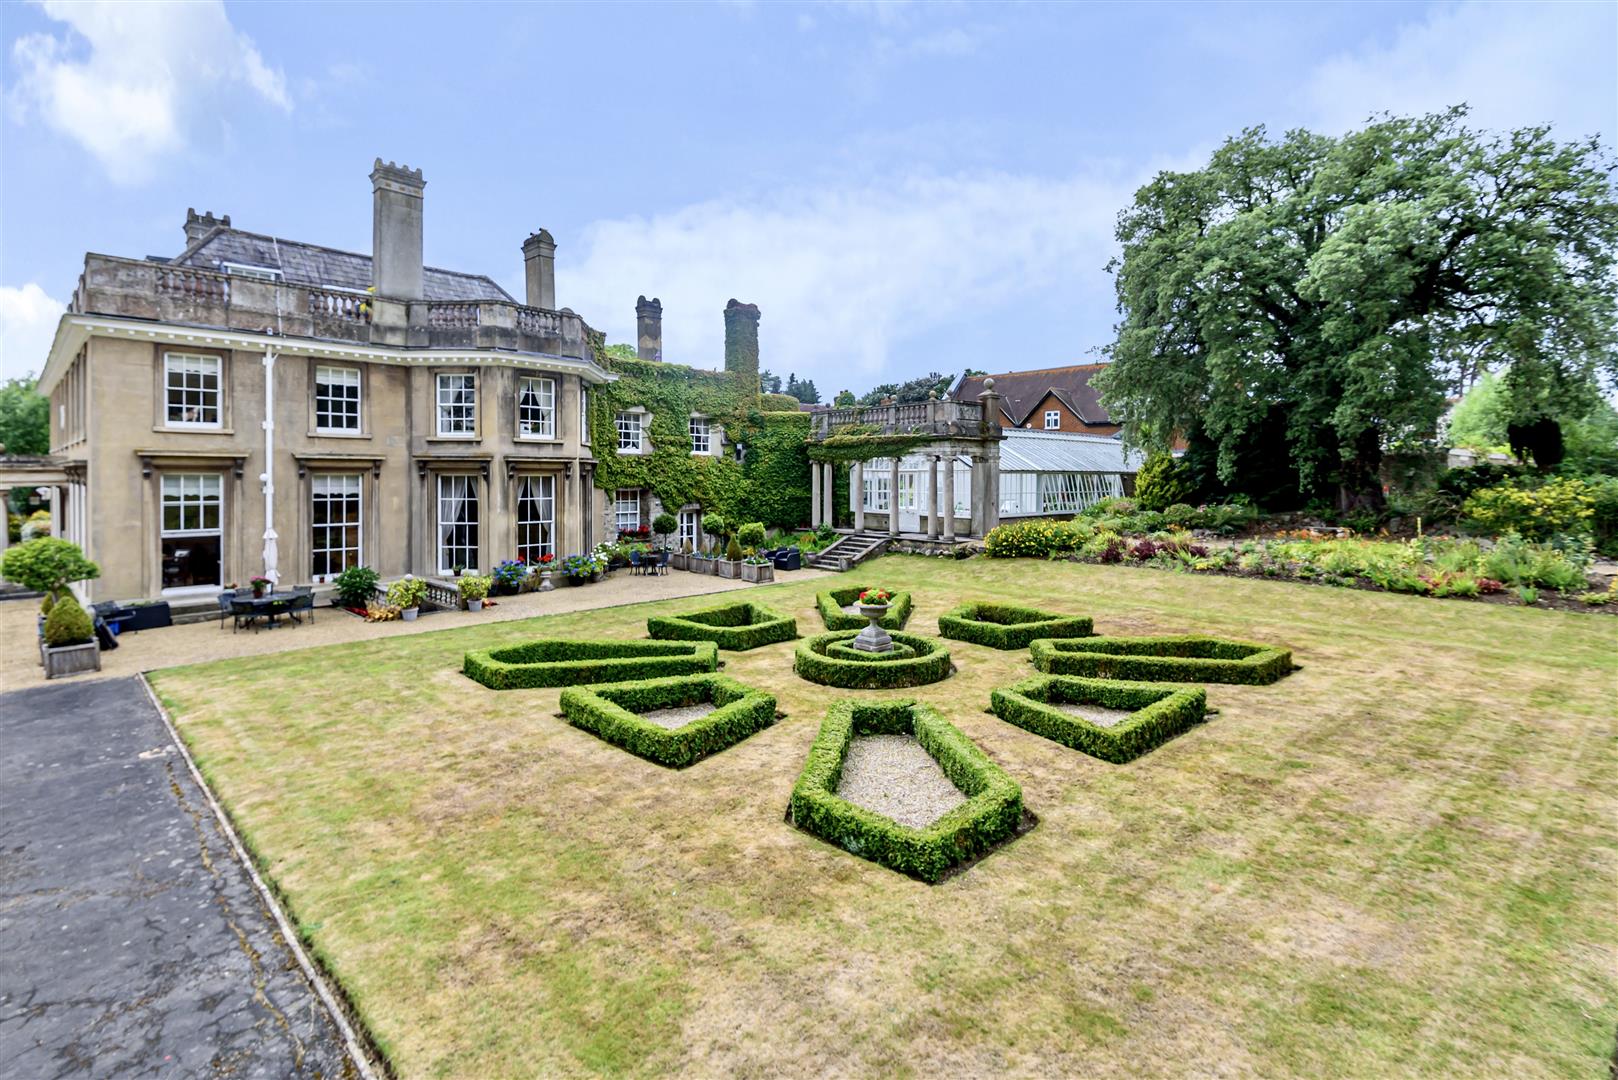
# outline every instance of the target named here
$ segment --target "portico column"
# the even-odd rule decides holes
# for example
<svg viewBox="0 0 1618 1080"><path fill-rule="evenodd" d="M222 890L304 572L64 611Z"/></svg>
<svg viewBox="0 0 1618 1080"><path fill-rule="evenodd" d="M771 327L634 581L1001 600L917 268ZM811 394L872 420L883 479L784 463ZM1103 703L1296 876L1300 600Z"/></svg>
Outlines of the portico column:
<svg viewBox="0 0 1618 1080"><path fill-rule="evenodd" d="M811 528L818 528L822 521L823 503L822 504L821 486L823 467L821 463L811 461Z"/></svg>
<svg viewBox="0 0 1618 1080"><path fill-rule="evenodd" d="M946 542L953 542L955 535L955 524L954 509L955 499L954 454L945 454L941 463L943 470L943 503L941 511L943 516L942 525L942 539Z"/></svg>
<svg viewBox="0 0 1618 1080"><path fill-rule="evenodd" d="M899 533L899 485L901 457L896 453L891 459L890 474L890 488L888 532L890 536L897 537Z"/></svg>
<svg viewBox="0 0 1618 1080"><path fill-rule="evenodd" d="M925 523L926 534L931 539L937 539L940 534L940 524L938 512L938 454L927 454L926 511L927 515Z"/></svg>
<svg viewBox="0 0 1618 1080"><path fill-rule="evenodd" d="M856 461L851 465L850 490L851 500L853 504L853 512L854 530L863 531L865 524L865 511L863 495L863 477L864 461Z"/></svg>

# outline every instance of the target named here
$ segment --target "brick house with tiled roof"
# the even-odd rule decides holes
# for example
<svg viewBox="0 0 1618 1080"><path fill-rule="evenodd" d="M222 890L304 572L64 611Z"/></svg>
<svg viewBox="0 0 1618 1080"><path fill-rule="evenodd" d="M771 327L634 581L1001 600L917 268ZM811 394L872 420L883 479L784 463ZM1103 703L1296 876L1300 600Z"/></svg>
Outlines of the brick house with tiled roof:
<svg viewBox="0 0 1618 1080"><path fill-rule="evenodd" d="M1004 425L1009 427L1114 436L1121 428L1100 401L1098 393L1091 384L1091 376L1105 368L1104 364L1085 364L1028 371L991 374L986 376L965 376L950 390L949 397L957 401L976 402L981 394L985 378L993 378L996 392L1001 395L1000 404Z"/></svg>

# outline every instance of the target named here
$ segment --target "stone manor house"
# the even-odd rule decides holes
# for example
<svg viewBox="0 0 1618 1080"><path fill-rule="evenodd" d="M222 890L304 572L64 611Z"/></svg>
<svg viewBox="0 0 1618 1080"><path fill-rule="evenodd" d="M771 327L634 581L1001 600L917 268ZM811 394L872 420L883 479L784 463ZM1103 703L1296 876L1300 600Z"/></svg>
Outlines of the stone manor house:
<svg viewBox="0 0 1618 1080"><path fill-rule="evenodd" d="M598 333L556 299L553 236L541 229L522 242L526 291L520 302L487 276L423 266L423 174L379 159L372 172L373 244L367 256L235 228L229 216L187 212L184 248L172 257L129 258L90 253L39 380L51 410L51 456L36 460L0 459L0 489L22 485L49 493L55 532L82 546L103 572L80 590L88 600L159 598L201 608L223 587L261 574L283 584L329 582L347 566L366 564L384 576L447 576L458 567L485 573L501 560L578 553L649 523L659 511L651 413L639 403L649 372L662 372L661 303L639 298L635 363L604 359ZM1026 432L1004 422L992 381L981 381L969 400L821 413L790 448L810 481L801 522L842 524L857 551L876 551L883 537L950 544L982 535L1004 516L1065 514L1121 488L1128 464L1116 440L1070 431ZM758 395L758 309L733 299L725 309L725 372L685 370L687 379ZM741 463L750 450L709 414L660 417L662 451ZM805 449L839 430L873 428L924 440L903 457L833 464ZM667 507L678 519L676 542L702 543L700 504ZM613 486L606 477L643 457L638 487Z"/></svg>

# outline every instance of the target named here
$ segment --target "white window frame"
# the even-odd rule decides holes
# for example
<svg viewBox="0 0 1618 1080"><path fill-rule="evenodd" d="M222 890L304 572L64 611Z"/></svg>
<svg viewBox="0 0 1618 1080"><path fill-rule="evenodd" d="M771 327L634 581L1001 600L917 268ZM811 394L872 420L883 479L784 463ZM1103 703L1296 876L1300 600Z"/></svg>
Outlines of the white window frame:
<svg viewBox="0 0 1618 1080"><path fill-rule="evenodd" d="M1044 413L1044 429L1049 430L1060 430L1061 416L1060 410L1046 410Z"/></svg>
<svg viewBox="0 0 1618 1080"><path fill-rule="evenodd" d="M461 564L468 573L476 573L479 547L481 521L478 477L474 474L437 474L434 489L436 508L435 560L439 575L451 574L456 564L453 552L467 552L467 560ZM474 514L471 520L446 521L446 486L451 488L460 487L463 492L462 500L471 502ZM450 500L459 497L452 490L449 494ZM452 531L446 539L446 528ZM454 530L467 530L457 534Z"/></svg>
<svg viewBox="0 0 1618 1080"><path fill-rule="evenodd" d="M311 475L311 580L318 583L334 580L346 567L363 565L364 515L363 477L356 473L325 473ZM346 520L333 522L331 512L333 507L341 507ZM323 501L326 507L326 522L317 521L316 509ZM346 531L351 526L354 531L354 544L346 543ZM324 573L318 570L322 554L326 556ZM338 556L336 570L331 569L334 553ZM352 519L347 521L350 505L352 509ZM334 547L332 542L334 537L339 541Z"/></svg>
<svg viewBox="0 0 1618 1080"><path fill-rule="evenodd" d="M550 474L530 474L518 478L516 498L517 557L533 564L543 554L555 555L555 476ZM539 540L525 540L525 530L539 529Z"/></svg>
<svg viewBox="0 0 1618 1080"><path fill-rule="evenodd" d="M436 430L439 438L477 438L477 374L472 372L438 373L435 380ZM456 410L466 410L464 417ZM461 397L457 400L456 395L470 395Z"/></svg>
<svg viewBox="0 0 1618 1080"><path fill-rule="evenodd" d="M700 529L701 509L681 509L677 515L676 550L683 551L686 543L690 543L693 550L697 550L699 541Z"/></svg>
<svg viewBox="0 0 1618 1080"><path fill-rule="evenodd" d="M614 513L615 527L619 533L633 529L638 529L641 524L640 517L641 489L635 488L615 490Z"/></svg>
<svg viewBox="0 0 1618 1080"><path fill-rule="evenodd" d="M315 432L321 434L353 434L362 431L363 379L362 374L358 368L335 365L317 365L315 369L314 401L315 415ZM336 425L322 421L322 402L332 405L346 405L349 399L322 392L324 387L335 387L353 388L352 424ZM326 411L328 421L336 411L328 406ZM342 419L348 419L344 408Z"/></svg>
<svg viewBox="0 0 1618 1080"><path fill-rule="evenodd" d="M159 558L162 559L162 540L173 539L215 537L219 545L219 581L209 584L164 588L165 592L178 593L217 588L224 584L224 477L218 473L163 473L159 485ZM180 521L178 527L170 528L166 525L167 511L171 506L179 508ZM216 507L215 526L207 527L202 520L209 505ZM194 525L187 526L188 511L195 513L196 521Z"/></svg>
<svg viewBox="0 0 1618 1080"><path fill-rule="evenodd" d="M693 414L689 421L689 429L691 441L691 453L695 455L712 456L713 428L708 417L700 414Z"/></svg>
<svg viewBox="0 0 1618 1080"><path fill-rule="evenodd" d="M615 425L617 436L617 450L621 453L640 453L645 440L644 423L644 414L630 410L617 413L615 417ZM634 437L632 443L626 444L626 437L632 432Z"/></svg>
<svg viewBox="0 0 1618 1080"><path fill-rule="evenodd" d="M554 440L556 431L556 398L557 386L555 378L548 376L520 375L517 380L516 404L517 408L517 438L527 440ZM531 393L535 401L533 405L525 404L525 398Z"/></svg>
<svg viewBox="0 0 1618 1080"><path fill-rule="evenodd" d="M222 358L216 355L178 352L166 352L163 357L164 373L163 385L164 389L163 406L164 426L172 429L215 430L223 428L224 408L224 366ZM178 389L182 410L190 406L189 395L196 394L195 406L199 411L207 408L206 395L210 392L199 384L193 387L185 385L184 375L195 374L200 378L206 375L210 366L215 382L212 407L216 418L211 421L174 419L169 415L173 404L172 394ZM172 384L171 378L178 372L182 380L178 388Z"/></svg>

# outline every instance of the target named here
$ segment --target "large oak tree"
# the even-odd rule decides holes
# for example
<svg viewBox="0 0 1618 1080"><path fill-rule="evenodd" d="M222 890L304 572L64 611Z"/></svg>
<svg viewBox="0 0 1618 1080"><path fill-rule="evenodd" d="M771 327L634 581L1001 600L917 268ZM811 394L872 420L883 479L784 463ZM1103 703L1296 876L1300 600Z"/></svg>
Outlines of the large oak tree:
<svg viewBox="0 0 1618 1080"><path fill-rule="evenodd" d="M1464 108L1418 118L1385 118L1338 139L1298 130L1274 140L1260 127L1227 141L1200 171L1159 173L1120 215L1116 232L1124 253L1112 264L1121 314L1109 368L1097 381L1112 412L1127 418L1126 439L1149 449L1165 448L1180 434L1216 458L1220 479L1238 490L1243 466L1284 467L1304 493L1331 490L1342 510L1380 504L1378 469L1384 450L1401 439L1431 435L1450 395L1463 391L1484 369L1500 372L1513 415L1522 425L1587 409L1601 382L1618 378L1615 319L1618 213L1610 161L1595 140L1559 144L1544 126L1491 136L1466 128Z"/></svg>

